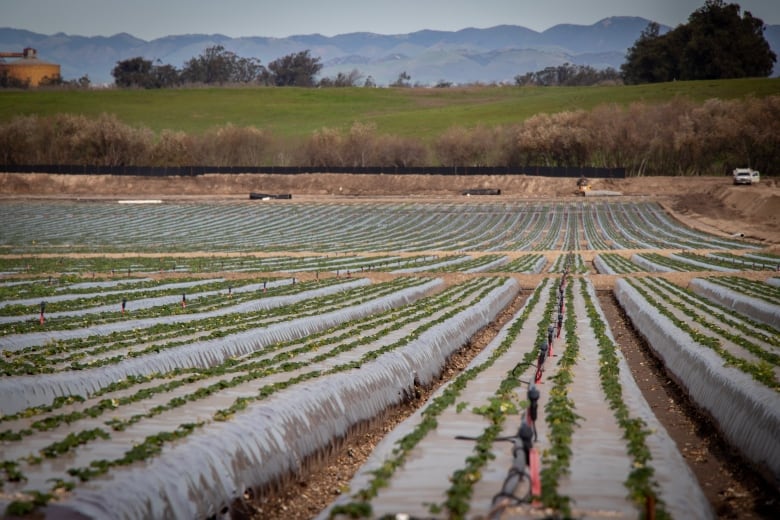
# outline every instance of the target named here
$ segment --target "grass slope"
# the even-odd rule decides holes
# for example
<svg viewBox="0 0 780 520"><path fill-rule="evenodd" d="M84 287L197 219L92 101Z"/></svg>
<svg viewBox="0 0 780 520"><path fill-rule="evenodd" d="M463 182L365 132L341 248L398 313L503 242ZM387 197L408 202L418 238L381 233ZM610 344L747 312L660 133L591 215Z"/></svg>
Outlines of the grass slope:
<svg viewBox="0 0 780 520"><path fill-rule="evenodd" d="M710 98L732 99L751 96L760 97L780 94L780 79L748 79L683 82L633 86L569 87L485 87L442 89L334 88L328 89L272 88L207 88L152 90L60 90L0 91L0 124L22 114L52 115L58 113L84 114L89 117L111 112L128 124L148 127L156 132L166 129L195 133L230 123L239 126L253 126L266 129L281 137L305 136L322 127L347 128L356 121L377 123L378 132L427 139L457 125L471 127L479 124L490 126L517 123L537 113L590 109L603 103L662 102L681 95L700 102Z"/></svg>

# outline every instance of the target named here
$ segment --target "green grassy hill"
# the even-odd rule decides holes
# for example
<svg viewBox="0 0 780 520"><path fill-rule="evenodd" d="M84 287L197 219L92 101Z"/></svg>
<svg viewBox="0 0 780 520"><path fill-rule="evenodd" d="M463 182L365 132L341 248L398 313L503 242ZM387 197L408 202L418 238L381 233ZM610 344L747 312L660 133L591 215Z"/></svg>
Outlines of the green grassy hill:
<svg viewBox="0 0 780 520"><path fill-rule="evenodd" d="M479 124L487 126L517 123L537 113L590 109L604 103L629 104L636 101L659 102L682 96L698 101L714 98L726 99L780 95L780 79L751 79L681 82L635 86L569 87L485 87L442 89L335 88L331 89L269 88L210 88L155 90L58 90L0 91L0 123L22 114L48 115L62 113L96 116L102 113L112 113L128 124L147 127L156 132L166 129L195 133L230 123L239 126L253 126L269 130L279 137L305 136L322 127L346 129L355 121L374 122L381 133L429 139L456 125L471 127Z"/></svg>

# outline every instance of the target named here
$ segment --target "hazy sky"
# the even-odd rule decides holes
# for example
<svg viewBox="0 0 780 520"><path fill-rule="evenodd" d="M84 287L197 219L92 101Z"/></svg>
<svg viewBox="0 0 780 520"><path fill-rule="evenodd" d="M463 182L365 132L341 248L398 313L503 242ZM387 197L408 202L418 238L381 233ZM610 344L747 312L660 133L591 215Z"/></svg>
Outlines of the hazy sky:
<svg viewBox="0 0 780 520"><path fill-rule="evenodd" d="M589 25L609 16L639 16L673 27L686 21L691 12L704 5L704 0L100 0L0 0L0 26L29 30L45 34L63 33L87 36L109 36L122 32L147 40L167 35L194 33L218 33L233 37L248 36L282 37L297 34L319 33L327 36L362 31L384 34L400 34L424 29L455 30L470 27L484 28L504 24L519 25L540 31L560 23ZM740 6L768 24L780 24L780 0L735 0Z"/></svg>

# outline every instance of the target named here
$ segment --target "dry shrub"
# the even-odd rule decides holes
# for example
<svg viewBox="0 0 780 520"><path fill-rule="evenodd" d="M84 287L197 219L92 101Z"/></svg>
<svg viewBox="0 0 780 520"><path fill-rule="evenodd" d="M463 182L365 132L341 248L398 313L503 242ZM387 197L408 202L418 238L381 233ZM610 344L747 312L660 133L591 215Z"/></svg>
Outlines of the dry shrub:
<svg viewBox="0 0 780 520"><path fill-rule="evenodd" d="M676 125L664 134L672 133L675 139L665 152L665 164L656 158L653 164L654 173L688 173L692 174L715 173L727 173L736 166L750 165L757 168L775 168L779 163L780 146L778 140L778 96L760 99L730 100L710 100L701 105L673 103L664 105L667 118Z"/></svg>
<svg viewBox="0 0 780 520"><path fill-rule="evenodd" d="M522 126L518 124L516 125L505 126L500 129L498 139L500 140L499 153L496 164L512 167L519 167L532 164L529 160L530 149L524 146L520 138L522 130Z"/></svg>
<svg viewBox="0 0 780 520"><path fill-rule="evenodd" d="M644 103L632 103L624 110L619 109L615 111L616 141L610 143L608 139L606 148L609 154L619 154L622 162L617 164L627 168L629 175L661 174L671 175L681 168L679 150L687 138L685 114L690 111L689 102L679 99L666 103L648 105ZM605 145L597 141L597 146Z"/></svg>
<svg viewBox="0 0 780 520"><path fill-rule="evenodd" d="M66 164L72 157L73 140L87 123L86 117L64 114L60 114L51 117L29 116L18 116L0 127L0 153L5 164Z"/></svg>
<svg viewBox="0 0 780 520"><path fill-rule="evenodd" d="M638 141L636 126L628 127L624 118L624 110L619 106L612 104L606 104L594 108L590 114L588 129L591 134L593 145L590 155L591 165L598 167L606 167L611 168L623 166L631 154L631 150L635 149Z"/></svg>
<svg viewBox="0 0 780 520"><path fill-rule="evenodd" d="M780 96L733 100L712 99L700 104L680 97L661 103L636 102L624 107L608 103L587 112L581 110L537 115L515 125L498 128L449 128L428 147L416 139L378 133L375 124L355 122L347 132L325 127L300 141L276 142L269 133L252 127L223 126L200 136L165 130L156 138L149 129L130 127L107 113L93 119L78 115L18 116L0 126L0 163L5 164L51 164L180 166L193 165L218 166L304 165L313 167L414 166L437 163L448 166L523 165L625 167L628 175L723 174L738 166L750 166L768 174L780 170Z"/></svg>
<svg viewBox="0 0 780 520"><path fill-rule="evenodd" d="M59 114L50 117L40 119L36 135L38 146L33 163L44 164L81 164L84 159L84 155L78 147L80 141L84 136L88 126L94 127L86 117L81 115ZM94 158L82 164L96 164Z"/></svg>
<svg viewBox="0 0 780 520"><path fill-rule="evenodd" d="M178 132L164 129L150 151L148 157L150 166L185 166L192 165L192 150L195 146L193 138L183 132Z"/></svg>
<svg viewBox="0 0 780 520"><path fill-rule="evenodd" d="M628 175L682 175L725 174L737 166L746 165L771 170L776 169L780 155L780 120L780 97L775 96L758 99L728 100L712 99L700 104L680 97L663 103L634 103L625 108L612 105L599 106L588 114L588 127L593 142L589 160L593 166L626 167Z"/></svg>
<svg viewBox="0 0 780 520"><path fill-rule="evenodd" d="M419 140L391 135L384 135L378 138L376 149L376 164L380 166L405 167L422 166L427 164L428 150Z"/></svg>
<svg viewBox="0 0 780 520"><path fill-rule="evenodd" d="M772 96L759 99L750 98L738 106L733 107L734 119L739 130L735 139L730 141L734 149L731 158L731 162L726 165L727 169L739 166L750 166L766 173L777 173L780 169L780 96Z"/></svg>
<svg viewBox="0 0 780 520"><path fill-rule="evenodd" d="M84 125L72 136L70 150L73 154L70 164L90 164L104 166L114 166L143 164L145 156L154 141L154 136L150 129L143 128L137 129L123 123L113 114L101 114L97 120L85 119Z"/></svg>
<svg viewBox="0 0 780 520"><path fill-rule="evenodd" d="M190 149L189 164L213 166L256 166L263 165L269 154L273 140L267 132L253 127L237 127L230 124L211 130L198 137L194 137L187 141Z"/></svg>
<svg viewBox="0 0 780 520"><path fill-rule="evenodd" d="M336 129L325 128L315 131L303 146L302 164L314 167L348 167L391 166L395 167L416 166L424 164L427 156L427 150L418 140L391 135L377 135L375 124L355 122L346 135Z"/></svg>
<svg viewBox="0 0 780 520"><path fill-rule="evenodd" d="M354 122L346 138L342 140L341 145L343 149L341 155L344 166L361 167L376 165L376 150L377 146L376 125L373 123L366 123Z"/></svg>
<svg viewBox="0 0 780 520"><path fill-rule="evenodd" d="M35 153L37 146L35 141L37 136L38 123L38 116L17 116L7 123L0 125L0 162L3 164L13 165L24 164L30 162Z"/></svg>
<svg viewBox="0 0 780 520"><path fill-rule="evenodd" d="M592 136L587 126L588 113L583 111L575 111L550 114L537 114L524 121L513 133L514 141L511 145L511 153L508 157L518 160L524 160L526 164L546 166L583 166L589 164L589 158L593 148Z"/></svg>
<svg viewBox="0 0 780 520"><path fill-rule="evenodd" d="M484 166L492 164L491 158L496 155L495 145L496 141L496 130L478 126L472 129L456 126L449 129L435 140L433 145L435 154L443 166Z"/></svg>
<svg viewBox="0 0 780 520"><path fill-rule="evenodd" d="M59 114L51 117L16 117L8 124L0 126L0 141L4 148L3 161L7 164L70 164L107 166L126 165L140 164L153 141L153 132L144 128L134 128L119 121L114 115L103 114L96 119L90 119L80 115Z"/></svg>
<svg viewBox="0 0 780 520"><path fill-rule="evenodd" d="M314 132L304 145L304 157L305 165L316 167L341 166L345 163L342 153L344 138L340 132L336 129L330 128L323 128Z"/></svg>

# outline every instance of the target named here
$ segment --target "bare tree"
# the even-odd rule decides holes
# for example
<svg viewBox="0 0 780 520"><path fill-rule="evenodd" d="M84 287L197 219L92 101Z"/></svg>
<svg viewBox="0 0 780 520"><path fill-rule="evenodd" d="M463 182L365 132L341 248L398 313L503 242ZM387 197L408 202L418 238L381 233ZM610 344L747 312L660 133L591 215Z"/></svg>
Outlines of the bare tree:
<svg viewBox="0 0 780 520"><path fill-rule="evenodd" d="M399 74L397 80L390 84L391 87L411 87L411 77L405 70Z"/></svg>
<svg viewBox="0 0 780 520"><path fill-rule="evenodd" d="M362 74L357 69L353 69L352 71L346 74L341 72L339 72L335 78L322 78L319 83L319 86L324 87L353 87L357 85L358 81L362 78Z"/></svg>

